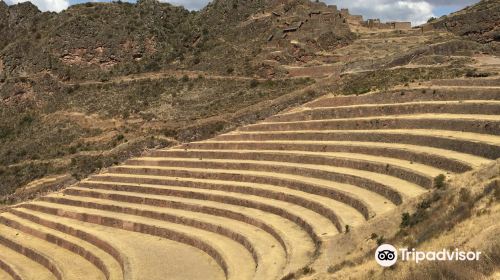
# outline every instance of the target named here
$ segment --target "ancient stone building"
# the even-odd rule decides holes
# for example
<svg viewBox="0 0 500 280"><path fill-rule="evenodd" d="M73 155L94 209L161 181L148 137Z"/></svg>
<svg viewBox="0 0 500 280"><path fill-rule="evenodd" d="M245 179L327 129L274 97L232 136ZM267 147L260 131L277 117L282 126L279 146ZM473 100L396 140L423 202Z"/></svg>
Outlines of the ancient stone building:
<svg viewBox="0 0 500 280"><path fill-rule="evenodd" d="M393 29L400 30L407 30L412 28L411 22L392 22L393 26Z"/></svg>
<svg viewBox="0 0 500 280"><path fill-rule="evenodd" d="M411 23L412 22L395 22L397 21L391 22L387 22L385 23L380 21L382 20L378 19L369 19L366 21L362 22L362 25L368 28L373 29L383 29L404 30L408 30L412 28Z"/></svg>

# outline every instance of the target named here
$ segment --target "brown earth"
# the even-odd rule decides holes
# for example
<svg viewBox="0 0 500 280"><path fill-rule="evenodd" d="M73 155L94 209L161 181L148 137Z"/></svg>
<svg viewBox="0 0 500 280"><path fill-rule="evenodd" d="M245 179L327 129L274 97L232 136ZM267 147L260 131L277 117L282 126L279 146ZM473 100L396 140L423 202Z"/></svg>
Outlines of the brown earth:
<svg viewBox="0 0 500 280"><path fill-rule="evenodd" d="M419 30L378 32L363 29L353 35L331 6L305 1L270 2L263 6L259 1L216 1L199 13L181 20L185 25L195 24L201 14L208 19L181 39L176 30L168 40L145 38L125 41L122 51L110 55L113 47L73 48L59 58L82 69L68 75L48 69L39 73L24 64L5 60L14 45L2 46L3 70L9 74L0 84L1 103L0 140L2 201L7 204L0 215L0 277L14 279L98 279L310 279L365 278L495 279L499 266L496 219L498 207L500 84L498 59L493 45L469 41L443 29L421 34ZM461 249L478 248L489 258L471 265L456 263L415 267L405 263L390 269L380 269L371 258L378 241L429 250L459 244ZM152 11L152 23L164 13L182 14L186 11L151 1L141 1L136 5L114 3L78 5L59 15L39 14L29 3L7 8L11 20L19 10L31 11L37 22L61 17L72 23L76 13L92 19L92 10L100 10L106 18L112 13ZM186 49L182 56L157 57L153 54L184 41L203 50ZM303 16L312 19L285 37L276 36L283 28L300 22ZM125 74L129 56L143 69ZM16 28L29 30L36 23L17 21ZM231 29L209 29L224 19ZM328 33L331 24L340 27L338 34ZM257 40L260 50L250 48L249 40ZM331 38L339 39L340 44L332 45ZM153 61L162 64L158 67L146 63ZM277 33L268 41L270 31Z"/></svg>

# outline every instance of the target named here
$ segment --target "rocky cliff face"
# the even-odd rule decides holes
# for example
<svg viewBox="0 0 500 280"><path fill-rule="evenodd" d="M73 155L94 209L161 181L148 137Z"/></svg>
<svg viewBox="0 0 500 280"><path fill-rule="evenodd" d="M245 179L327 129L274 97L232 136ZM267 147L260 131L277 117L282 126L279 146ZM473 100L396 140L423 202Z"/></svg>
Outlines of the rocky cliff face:
<svg viewBox="0 0 500 280"><path fill-rule="evenodd" d="M4 2L0 0L0 36L3 40L0 40L0 49L4 48L6 45L20 37L34 27L41 14L37 7L32 4L28 2L21 3L17 5L9 6Z"/></svg>
<svg viewBox="0 0 500 280"><path fill-rule="evenodd" d="M5 14L0 31L4 38L11 38L0 43L0 55L4 62L5 71L8 76L25 76L48 70L63 80L74 79L80 80L101 77L112 70L120 74L158 69L161 64L167 63L182 55L185 50L184 43L190 40L191 30L189 24L190 12L185 9L153 1L141 1L137 4L119 3L106 4L98 3L90 3L73 6L59 14L51 13L40 13L30 2L7 7L3 3L0 13Z"/></svg>
<svg viewBox="0 0 500 280"><path fill-rule="evenodd" d="M435 28L442 29L446 29L458 35L467 37L478 42L483 43L496 42L500 41L500 2L496 0L484 0L475 5L431 23Z"/></svg>
<svg viewBox="0 0 500 280"><path fill-rule="evenodd" d="M49 72L62 81L74 80L105 79L111 77L169 69L184 69L209 71L223 74L232 73L245 75L259 72L261 60L269 58L269 36L274 36L272 43L283 43L287 60L292 61L297 57L297 53L311 53L349 43L352 37L348 27L337 11L321 3L315 3L305 0L271 1L258 0L252 1L222 0L215 1L198 13L153 0L143 0L135 4L125 3L89 3L72 6L61 13L41 13L33 4L27 3L9 6L2 2L0 6L0 36L9 39L0 41L0 55L6 77L28 76L42 72ZM308 43L298 49L289 43L295 38ZM285 34L284 29L298 27L292 34ZM328 25L321 21L328 16ZM322 15L316 12L328 13Z"/></svg>
<svg viewBox="0 0 500 280"><path fill-rule="evenodd" d="M274 66L284 64L303 63L309 61L320 51L334 49L352 42L354 36L349 27L336 8L323 3L304 0L270 1L257 0L253 1L219 0L209 5L199 13L198 18L201 31L200 39L196 46L202 52L195 52L192 58L194 62L194 67L202 70L217 69L221 72L226 71L220 66L227 65L236 65L236 72L247 71L258 73L263 77L275 77L281 75Z"/></svg>

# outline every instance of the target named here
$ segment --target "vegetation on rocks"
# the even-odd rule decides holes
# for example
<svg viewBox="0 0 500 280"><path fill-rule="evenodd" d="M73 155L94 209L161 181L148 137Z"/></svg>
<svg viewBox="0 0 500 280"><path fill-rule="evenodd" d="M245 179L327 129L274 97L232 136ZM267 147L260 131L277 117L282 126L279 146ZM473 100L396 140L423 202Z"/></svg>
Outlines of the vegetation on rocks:
<svg viewBox="0 0 500 280"><path fill-rule="evenodd" d="M463 36L482 43L488 43L497 44L500 37L500 28L498 24L500 20L500 3L495 0L481 0L480 2L465 9L460 11L433 21L431 23L434 27L448 30L460 36Z"/></svg>
<svg viewBox="0 0 500 280"><path fill-rule="evenodd" d="M200 12L191 12L183 8L152 0L143 0L134 4L123 2L77 4L59 13L41 12L29 2L9 6L0 1L0 37L9 39L0 41L0 167L0 187L2 195L12 194L17 188L37 179L53 174L68 173L79 179L102 168L119 162L148 148L169 146L177 141L202 139L256 118L260 118L287 107L300 100L308 101L317 94L285 96L310 86L315 82L311 79L261 78L260 61L265 55L266 31L276 28L270 20L243 25L239 23L258 13L266 13L277 6L280 2L258 1L216 1ZM273 107L256 106L276 99L283 99ZM306 1L292 1L290 8L300 5L317 5ZM342 28L349 34L348 27L344 24Z"/></svg>

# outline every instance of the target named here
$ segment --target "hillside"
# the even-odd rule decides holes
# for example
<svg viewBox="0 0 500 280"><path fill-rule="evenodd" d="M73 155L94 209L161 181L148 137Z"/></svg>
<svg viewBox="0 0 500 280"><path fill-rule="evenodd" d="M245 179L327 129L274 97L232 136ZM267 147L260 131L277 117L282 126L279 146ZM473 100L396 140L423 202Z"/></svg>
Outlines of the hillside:
<svg viewBox="0 0 500 280"><path fill-rule="evenodd" d="M316 3L306 0L280 1L225 1L219 0L210 4L198 15L202 33L196 44L196 48L193 54L193 69L210 70L216 69L221 72L233 69L220 69L221 65L231 65L236 73L249 74L255 73L264 78L279 77L286 73L285 65L305 64L317 57L317 52L332 50L349 44L356 37L350 31L348 26L340 16L339 11L320 2Z"/></svg>
<svg viewBox="0 0 500 280"><path fill-rule="evenodd" d="M226 74L242 74L251 76L257 74L262 62L270 52L264 49L270 35L279 32L286 27L285 22L276 22L272 12L281 13L298 19L287 24L299 24L297 20L309 18L308 11L327 10L326 5L307 1L290 1L285 5L283 1L215 1L199 13L193 13L181 8L151 0L144 0L136 4L124 3L91 3L75 5L58 14L39 12L37 8L29 2L8 7L4 2L0 3L0 34L12 40L2 42L0 46L2 75L6 77L30 76L36 73L48 72L61 80L101 80L109 77L171 69L194 69ZM323 37L331 33L348 43L352 37L346 24L339 20L338 12L332 10L335 21L330 22L329 27L315 33L311 41L311 51L321 48ZM319 23L305 23L312 28ZM286 56L292 57L293 53L285 53Z"/></svg>
<svg viewBox="0 0 500 280"><path fill-rule="evenodd" d="M91 3L72 6L59 14L39 12L35 6L28 2L6 8L3 2L0 10L1 18L6 20L0 26L0 31L13 40L2 41L1 51L5 77L31 76L36 73L47 72L62 80L77 80L100 79L107 75L121 75L162 69L162 65L177 59L187 51L186 43L194 37L190 23L192 16L187 10L153 1L141 1L136 5L125 3L102 4L98 3Z"/></svg>
<svg viewBox="0 0 500 280"><path fill-rule="evenodd" d="M0 47L0 96L1 186L3 195L11 194L18 187L40 177L68 171L74 178L80 178L101 167L116 163L148 147L169 145L178 140L203 138L261 115L265 115L318 95L318 91L307 89L314 81L306 79L289 80L280 65L262 65L270 51L263 48L267 43L267 34L278 28L270 18L271 11L283 9L282 4L267 1L257 2L247 5L248 1L218 1L198 13L154 1L141 1L137 4L123 3L90 3L72 6L61 13L42 13L29 2L10 6L0 3L0 36L10 40L2 40ZM263 102L279 103L273 108L252 106ZM312 8L315 4L291 0L295 5ZM339 28L349 35L347 24L338 23ZM270 101L285 95L280 102ZM255 21L248 19L258 15Z"/></svg>
<svg viewBox="0 0 500 280"><path fill-rule="evenodd" d="M500 265L497 237L500 229L496 221L498 216L500 136L500 78L466 78L434 80L368 94L343 96L328 95L261 121L209 139L153 150L109 168L69 187L8 208L0 216L0 260L4 274L14 279L32 279L33 275L43 275L48 279L141 279L162 280L167 274L174 279L255 279L388 279L496 279ZM405 262L386 270L376 265L372 255L376 247L384 242L421 249L459 246L460 249L481 250L484 258L474 263L426 263L417 267Z"/></svg>
<svg viewBox="0 0 500 280"><path fill-rule="evenodd" d="M483 43L493 42L497 44L500 40L500 3L495 0L481 0L479 3L452 14L431 22L430 24L435 28L448 30L458 35ZM497 52L500 52L498 45L497 46Z"/></svg>
<svg viewBox="0 0 500 280"><path fill-rule="evenodd" d="M175 142L203 139L270 115L289 107L312 99L334 89L347 93L357 94L420 80L455 77L476 71L472 55L495 53L496 49L490 44L473 43L446 32L419 33L413 30L375 33L369 31L354 34L336 7L308 1L215 1L199 12L190 12L182 8L150 0L136 3L91 3L76 5L60 13L42 13L29 2L10 6L0 3L0 35L10 40L2 40L0 47L0 125L2 194L11 195L17 188L34 180L48 176L65 174L78 179L102 167L116 163L148 147L167 146ZM470 8L471 13L485 8ZM12 201L10 196L3 200Z"/></svg>
<svg viewBox="0 0 500 280"><path fill-rule="evenodd" d="M340 235L335 238L335 252L331 256L336 260L329 264L328 268L311 277L303 278L325 280L342 278L357 279L461 279L498 279L500 263L500 244L497 237L500 231L497 221L500 217L499 205L500 193L500 169L499 160L474 171L465 173L446 182L442 188L429 193L418 199L410 202L399 209L372 221L346 235ZM470 262L422 262L417 265L413 263L399 263L389 269L380 269L373 259L374 250L380 242L392 244L401 248L406 246L420 250L438 251L444 248L457 248L481 252L484 256L480 261Z"/></svg>
<svg viewBox="0 0 500 280"><path fill-rule="evenodd" d="M181 280L402 279L496 279L499 272L498 216L500 137L500 63L495 21L497 1L486 1L432 22L433 28L375 29L354 24L337 7L309 0L216 0L197 13L153 0L142 0L135 4L118 2L78 4L58 13L42 13L30 2L8 6L0 1L0 37L9 39L0 41L0 279L95 280ZM372 259L376 247L384 242L421 249L458 246L462 249L480 249L487 257L480 262L413 265L405 262L384 270Z"/></svg>
<svg viewBox="0 0 500 280"><path fill-rule="evenodd" d="M296 104L300 104L337 88L346 93L360 93L415 81L459 76L475 69L470 56L495 52L491 46L466 41L446 32L419 34L415 31L373 33L369 31L354 34L336 7L308 1L215 1L200 12L190 12L182 8L147 0L136 3L91 3L76 5L60 13L42 13L30 2L9 6L0 3L0 34L10 39L0 46L0 118L1 192L5 202L17 201L16 189L37 179L59 175L68 178L79 179L103 167L115 164L147 148L168 146L178 142L205 139L223 131L264 118ZM63 185L73 181L63 180Z"/></svg>

